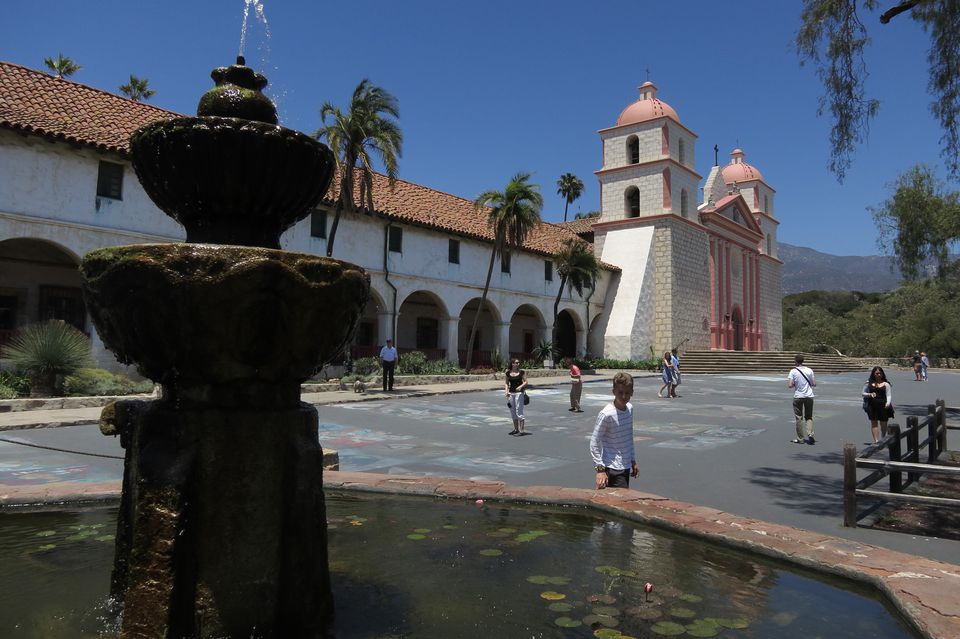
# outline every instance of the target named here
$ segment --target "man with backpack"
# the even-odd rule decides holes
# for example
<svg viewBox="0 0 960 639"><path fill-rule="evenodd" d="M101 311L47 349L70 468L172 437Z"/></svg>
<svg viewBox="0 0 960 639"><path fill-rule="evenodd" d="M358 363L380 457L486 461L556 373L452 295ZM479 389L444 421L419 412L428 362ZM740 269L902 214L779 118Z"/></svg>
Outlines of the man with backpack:
<svg viewBox="0 0 960 639"><path fill-rule="evenodd" d="M793 409L796 425L796 437L791 443L815 445L813 422L813 414L814 394L813 389L816 385L814 373L809 367L803 366L804 356L798 353L795 358L796 365L789 373L787 386L794 389Z"/></svg>

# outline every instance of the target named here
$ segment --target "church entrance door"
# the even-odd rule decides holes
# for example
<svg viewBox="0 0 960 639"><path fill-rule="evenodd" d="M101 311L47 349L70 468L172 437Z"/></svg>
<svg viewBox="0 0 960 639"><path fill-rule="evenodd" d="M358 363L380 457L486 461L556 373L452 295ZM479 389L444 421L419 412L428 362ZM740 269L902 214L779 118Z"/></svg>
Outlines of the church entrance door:
<svg viewBox="0 0 960 639"><path fill-rule="evenodd" d="M734 307L731 320L733 333L733 350L738 351L744 350L744 333L742 313L738 307Z"/></svg>

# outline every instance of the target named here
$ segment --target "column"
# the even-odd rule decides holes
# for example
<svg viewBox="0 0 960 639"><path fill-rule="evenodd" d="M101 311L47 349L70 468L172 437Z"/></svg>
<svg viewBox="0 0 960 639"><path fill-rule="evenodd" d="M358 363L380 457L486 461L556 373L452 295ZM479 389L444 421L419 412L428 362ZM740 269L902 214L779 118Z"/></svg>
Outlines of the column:
<svg viewBox="0 0 960 639"><path fill-rule="evenodd" d="M718 305L717 294L718 290L717 288L716 247L714 238L710 238L710 249L708 261L709 271L710 293L710 318L708 327L709 333L709 345L712 350L718 348L717 323L717 309Z"/></svg>
<svg viewBox="0 0 960 639"><path fill-rule="evenodd" d="M447 360L459 365L459 353L458 349L459 339L459 327L460 317L448 317L441 325L441 343L445 344L446 356Z"/></svg>
<svg viewBox="0 0 960 639"><path fill-rule="evenodd" d="M574 355L575 357L584 354L586 350L587 331L582 329L576 329L576 351Z"/></svg>
<svg viewBox="0 0 960 639"><path fill-rule="evenodd" d="M393 339L395 348L400 346L395 341L394 330L393 313L386 311L382 311L377 314L378 323L378 345L382 346L388 338Z"/></svg>
<svg viewBox="0 0 960 639"><path fill-rule="evenodd" d="M501 355L505 360L510 358L510 322L497 322L494 326L494 332L493 341L491 345L491 352L495 349L499 349Z"/></svg>

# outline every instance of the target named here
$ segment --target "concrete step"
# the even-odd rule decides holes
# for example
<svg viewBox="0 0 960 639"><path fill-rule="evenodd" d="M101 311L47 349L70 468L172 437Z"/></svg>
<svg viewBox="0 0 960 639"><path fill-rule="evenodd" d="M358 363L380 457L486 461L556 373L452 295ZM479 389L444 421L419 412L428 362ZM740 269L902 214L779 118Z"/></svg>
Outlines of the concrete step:
<svg viewBox="0 0 960 639"><path fill-rule="evenodd" d="M794 364L797 352L779 351L689 351L682 354L681 361L681 371L687 373L718 374L736 372L781 372L785 374ZM831 373L864 371L864 363L860 360L834 354L820 353L803 353L805 365L820 373Z"/></svg>

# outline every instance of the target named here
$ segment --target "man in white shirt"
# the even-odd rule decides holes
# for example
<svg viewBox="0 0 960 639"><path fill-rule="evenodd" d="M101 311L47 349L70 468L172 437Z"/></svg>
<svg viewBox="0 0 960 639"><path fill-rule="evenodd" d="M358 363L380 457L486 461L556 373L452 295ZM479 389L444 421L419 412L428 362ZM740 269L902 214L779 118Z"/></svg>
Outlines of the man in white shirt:
<svg viewBox="0 0 960 639"><path fill-rule="evenodd" d="M795 418L797 439L792 440L793 443L814 445L815 441L813 423L813 412L814 396L813 387L817 386L813 370L803 365L804 357L799 353L795 358L796 365L789 373L787 386L794 389L793 409Z"/></svg>
<svg viewBox="0 0 960 639"><path fill-rule="evenodd" d="M385 345L381 350L379 356L381 362L383 391L392 391L394 382L394 372L398 356L397 349L393 347L392 340L388 338Z"/></svg>

